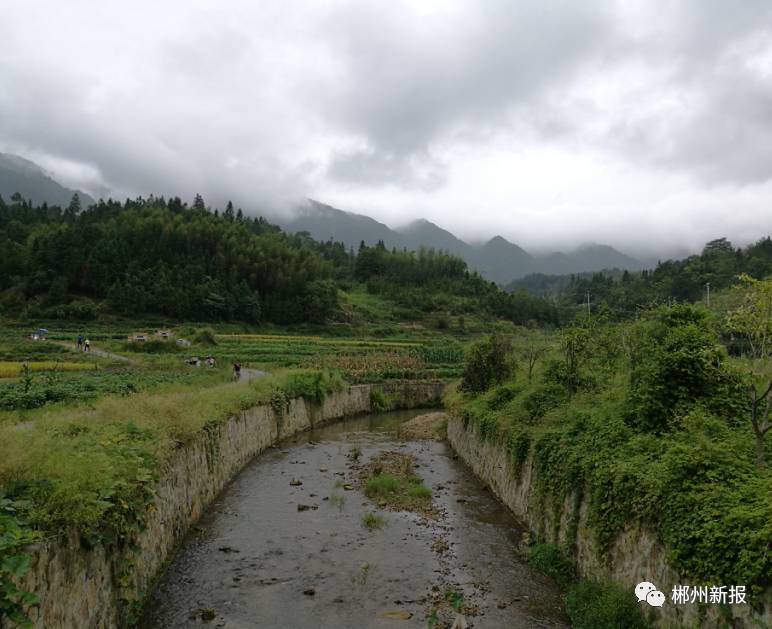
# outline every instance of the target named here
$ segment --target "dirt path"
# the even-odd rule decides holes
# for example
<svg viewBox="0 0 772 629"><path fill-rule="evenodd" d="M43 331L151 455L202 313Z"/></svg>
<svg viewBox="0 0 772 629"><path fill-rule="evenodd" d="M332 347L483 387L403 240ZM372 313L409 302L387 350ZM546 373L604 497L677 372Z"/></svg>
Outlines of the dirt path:
<svg viewBox="0 0 772 629"><path fill-rule="evenodd" d="M270 374L265 371L255 369L247 368L242 367L241 372L240 381L246 382L250 382L256 379L264 377Z"/></svg>
<svg viewBox="0 0 772 629"><path fill-rule="evenodd" d="M119 362L130 363L134 362L130 358L104 350L98 348L91 344L89 352L82 352L78 349L76 344L62 341L50 341L56 344L66 348L74 352L81 353L85 355L92 355L117 361Z"/></svg>

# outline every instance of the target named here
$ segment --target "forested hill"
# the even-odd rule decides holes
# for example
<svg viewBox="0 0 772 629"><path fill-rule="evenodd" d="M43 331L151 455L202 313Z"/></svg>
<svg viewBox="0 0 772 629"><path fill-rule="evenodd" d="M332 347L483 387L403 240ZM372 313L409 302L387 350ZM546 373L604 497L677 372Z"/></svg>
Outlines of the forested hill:
<svg viewBox="0 0 772 629"><path fill-rule="evenodd" d="M534 295L553 298L561 304L565 316L578 305L586 302L588 292L596 308L607 310L612 317L625 318L650 305L698 301L706 296L708 283L712 291L719 291L735 284L742 273L758 279L772 276L772 240L767 237L745 248L735 248L725 237L707 243L701 253L684 259L660 262L655 269L636 273L616 269L604 272L569 275L532 275L513 282L506 288L511 291L527 290Z"/></svg>
<svg viewBox="0 0 772 629"><path fill-rule="evenodd" d="M518 322L557 323L556 310L549 302L525 294L511 295L468 270L463 260L430 250L415 252L388 250L382 243L354 250L334 241L319 243L305 234L290 236L263 219L247 217L229 203L224 212L208 209L199 196L190 207L178 199L149 198L120 202L104 201L83 210L75 197L68 207L34 206L16 195L9 204L0 200L0 313L23 318L93 318L103 311L129 316L157 314L176 319L285 323L326 321L343 316L339 302L340 291L360 286L404 306L405 317L440 311L446 314L485 313Z"/></svg>

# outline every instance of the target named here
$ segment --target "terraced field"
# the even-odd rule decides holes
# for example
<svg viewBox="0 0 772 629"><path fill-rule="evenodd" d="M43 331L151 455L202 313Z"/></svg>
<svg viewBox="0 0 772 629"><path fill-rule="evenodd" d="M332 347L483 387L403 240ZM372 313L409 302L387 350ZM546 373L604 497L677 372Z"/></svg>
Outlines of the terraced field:
<svg viewBox="0 0 772 629"><path fill-rule="evenodd" d="M323 368L340 370L349 382L370 382L399 378L453 378L460 374L463 358L463 346L454 340L439 337L435 340L425 341L413 341L359 338L355 339L265 334L229 334L217 336L217 347L213 349L219 359L231 362L237 361L247 366L268 370L279 368L294 367Z"/></svg>

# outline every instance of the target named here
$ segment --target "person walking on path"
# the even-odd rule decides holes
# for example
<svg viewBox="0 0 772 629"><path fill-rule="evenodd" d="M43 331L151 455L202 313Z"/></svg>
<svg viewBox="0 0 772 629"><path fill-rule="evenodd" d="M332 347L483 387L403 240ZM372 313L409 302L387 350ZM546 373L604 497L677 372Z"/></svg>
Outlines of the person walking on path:
<svg viewBox="0 0 772 629"><path fill-rule="evenodd" d="M90 353L90 341L87 337L84 342L84 346L83 351L88 353L89 351Z"/></svg>
<svg viewBox="0 0 772 629"><path fill-rule="evenodd" d="M238 381L239 379L240 381L241 371L241 367L240 363L236 362L233 365L234 376L234 380Z"/></svg>
<svg viewBox="0 0 772 629"><path fill-rule="evenodd" d="M78 351L82 351L83 344L84 340L83 334L79 334L77 338L77 349Z"/></svg>

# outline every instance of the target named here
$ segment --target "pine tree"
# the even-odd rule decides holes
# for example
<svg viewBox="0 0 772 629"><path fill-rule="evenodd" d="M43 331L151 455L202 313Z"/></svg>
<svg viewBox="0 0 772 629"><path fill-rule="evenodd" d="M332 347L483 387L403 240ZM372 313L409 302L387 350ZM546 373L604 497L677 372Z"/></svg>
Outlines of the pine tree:
<svg viewBox="0 0 772 629"><path fill-rule="evenodd" d="M194 200L193 205L193 209L200 211L205 211L206 207L203 198L200 194L196 194Z"/></svg>
<svg viewBox="0 0 772 629"><path fill-rule="evenodd" d="M65 216L68 221L73 220L81 211L81 203L80 198L78 192L74 193L67 209L65 212Z"/></svg>

